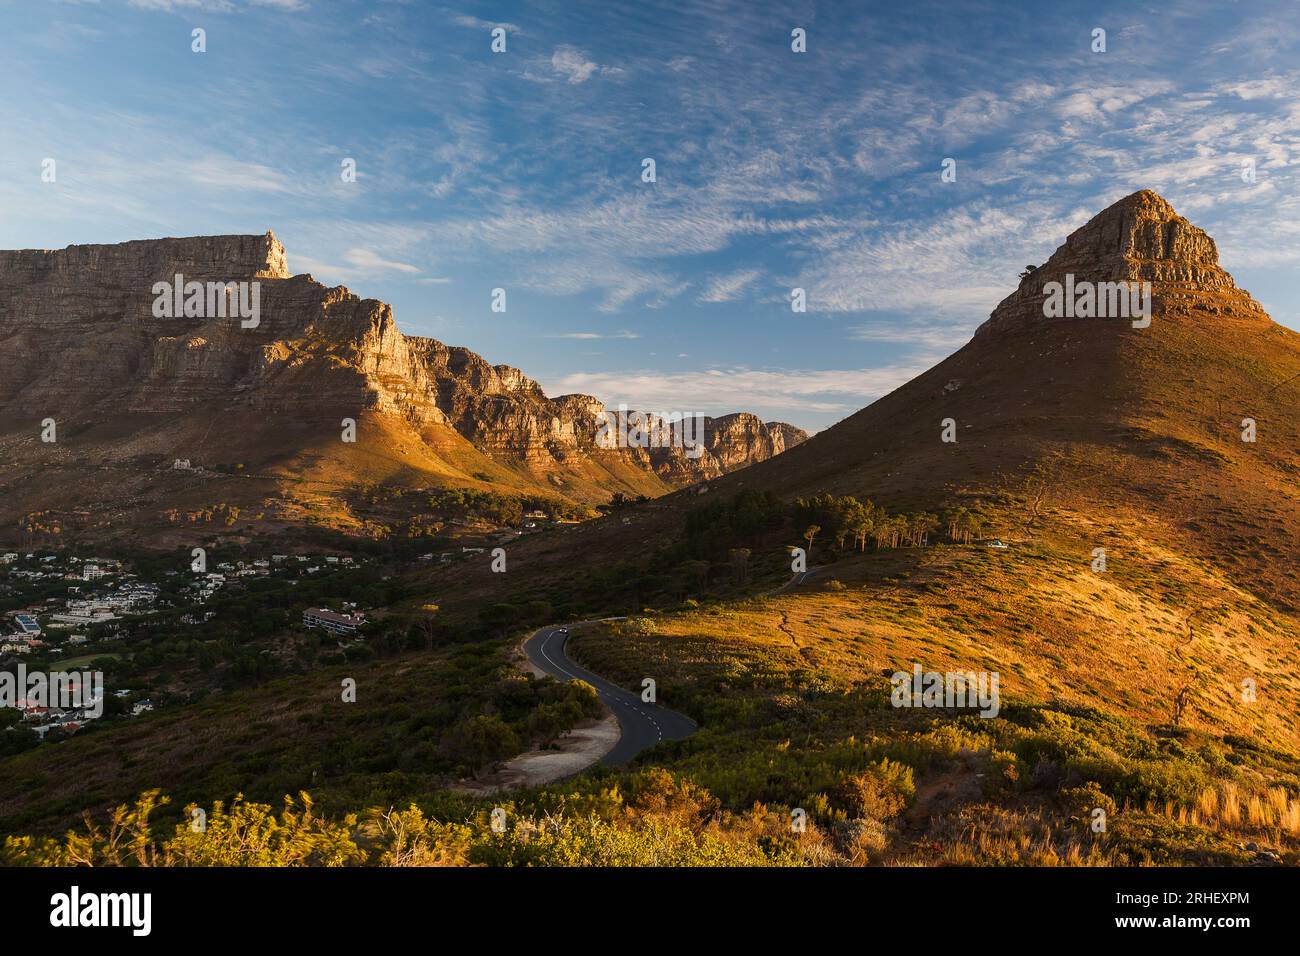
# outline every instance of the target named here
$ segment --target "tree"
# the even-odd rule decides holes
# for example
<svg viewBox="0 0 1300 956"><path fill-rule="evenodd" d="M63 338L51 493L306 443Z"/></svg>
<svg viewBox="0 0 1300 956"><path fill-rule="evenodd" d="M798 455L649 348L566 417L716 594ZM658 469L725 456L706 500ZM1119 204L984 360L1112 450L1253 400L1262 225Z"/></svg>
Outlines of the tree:
<svg viewBox="0 0 1300 956"><path fill-rule="evenodd" d="M18 711L11 711L16 717L11 726L0 731L0 756L7 756L36 748L40 743L40 739L37 733L31 729L17 724Z"/></svg>
<svg viewBox="0 0 1300 956"><path fill-rule="evenodd" d="M962 542L962 527L969 515L969 511L964 507L959 507L946 510L945 515L947 526L947 534L949 539L954 542Z"/></svg>
<svg viewBox="0 0 1300 956"><path fill-rule="evenodd" d="M480 610L479 615L481 621L488 626L499 629L503 637L509 626L519 620L520 610L518 606L508 603L495 603Z"/></svg>
<svg viewBox="0 0 1300 956"><path fill-rule="evenodd" d="M426 603L420 607L420 613L417 618L416 629L422 639L425 651L431 651L437 641L439 629L436 616L440 606L433 603Z"/></svg>
<svg viewBox="0 0 1300 956"><path fill-rule="evenodd" d="M860 551L865 551L867 538L874 526L875 520L870 502L860 505L853 518L852 529L854 541L858 546Z"/></svg>
<svg viewBox="0 0 1300 956"><path fill-rule="evenodd" d="M820 526L815 524L809 526L805 531L803 537L808 543L808 549L807 553L810 558L811 555L813 542L815 537L821 530Z"/></svg>
<svg viewBox="0 0 1300 956"><path fill-rule="evenodd" d="M580 705L574 701L559 701L541 704L527 717L527 729L533 740L542 745L548 744L568 731L582 716Z"/></svg>
<svg viewBox="0 0 1300 956"><path fill-rule="evenodd" d="M876 537L878 547L884 547L897 548L904 542L909 520L905 515L888 516L882 523L877 525Z"/></svg>
<svg viewBox="0 0 1300 956"><path fill-rule="evenodd" d="M526 614L529 620L538 623L544 623L553 617L553 607L551 603L544 599L535 599L528 602L526 609Z"/></svg>
<svg viewBox="0 0 1300 956"><path fill-rule="evenodd" d="M688 581L693 581L696 587L702 588L706 587L710 568L710 563L705 560L692 560L685 563L682 567Z"/></svg>
<svg viewBox="0 0 1300 956"><path fill-rule="evenodd" d="M930 533L939 529L940 523L936 515L926 512L921 512L910 517L909 526L909 532L912 546L927 546Z"/></svg>

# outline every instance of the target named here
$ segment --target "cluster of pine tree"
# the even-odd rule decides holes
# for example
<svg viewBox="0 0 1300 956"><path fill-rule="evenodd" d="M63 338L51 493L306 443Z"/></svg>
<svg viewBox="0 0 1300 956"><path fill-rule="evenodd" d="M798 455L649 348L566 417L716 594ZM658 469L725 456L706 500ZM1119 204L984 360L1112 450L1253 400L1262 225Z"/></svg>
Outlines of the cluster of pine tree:
<svg viewBox="0 0 1300 956"><path fill-rule="evenodd" d="M948 508L941 516L927 511L891 514L888 510L868 500L860 501L852 496L839 496L823 493L810 498L796 498L792 507L792 517L803 532L804 539L814 539L817 533L824 533L835 542L837 549L844 550L849 541L856 550L865 551L869 539L873 540L877 549L924 546L929 544L931 534L945 528L949 539L958 543L968 543L978 536L981 526L979 517L964 507Z"/></svg>

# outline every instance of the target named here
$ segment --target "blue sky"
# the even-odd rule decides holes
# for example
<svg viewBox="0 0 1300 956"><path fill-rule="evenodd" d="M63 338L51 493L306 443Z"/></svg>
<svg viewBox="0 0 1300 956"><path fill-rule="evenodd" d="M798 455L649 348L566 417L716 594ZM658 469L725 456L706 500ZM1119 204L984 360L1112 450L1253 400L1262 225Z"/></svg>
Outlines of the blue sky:
<svg viewBox="0 0 1300 956"><path fill-rule="evenodd" d="M293 270L392 303L400 326L522 368L552 394L578 391L641 408L717 413L742 409L818 430L849 414L959 347L1031 263L1041 263L1071 230L1126 193L1152 187L1218 240L1225 267L1282 323L1300 328L1300 3L971 3L549 2L523 4L314 0L0 0L0 56L5 64L0 118L0 248L50 247L176 235L277 232ZM791 313L788 293L806 288L808 313ZM507 289L507 313L490 311L491 288ZM492 27L507 30L507 52L490 52ZM790 51L793 28L807 30L807 54ZM192 28L207 30L207 53L191 52ZM656 159L657 183L641 182L642 158ZM41 182L43 158L57 160L57 183ZM1090 51L1093 28L1107 30L1105 54ZM956 158L957 182L941 182L941 163ZM341 181L343 159L357 160L356 182ZM1256 160L1256 183L1240 178L1244 159Z"/></svg>

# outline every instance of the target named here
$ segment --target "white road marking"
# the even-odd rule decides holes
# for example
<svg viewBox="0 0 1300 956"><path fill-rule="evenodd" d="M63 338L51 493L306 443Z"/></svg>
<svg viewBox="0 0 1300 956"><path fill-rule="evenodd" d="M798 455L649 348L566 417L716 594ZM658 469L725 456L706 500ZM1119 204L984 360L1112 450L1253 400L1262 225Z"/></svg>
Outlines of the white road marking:
<svg viewBox="0 0 1300 956"><path fill-rule="evenodd" d="M663 729L651 714L643 710L633 702L624 698L633 696L631 692L618 687L594 675L586 676L573 673L555 661L547 652L547 646L553 638L559 634L559 630L552 630L543 637L538 647L543 658L559 672L574 680L584 680L596 687L598 692L602 691L612 704L617 704L634 711L653 725L656 731L658 740L662 741L664 737Z"/></svg>
<svg viewBox="0 0 1300 956"><path fill-rule="evenodd" d="M576 675L572 674L553 660L546 651L546 646L552 638L558 632L552 631L543 639L540 650L544 658L555 667L559 671L572 679L581 679Z"/></svg>

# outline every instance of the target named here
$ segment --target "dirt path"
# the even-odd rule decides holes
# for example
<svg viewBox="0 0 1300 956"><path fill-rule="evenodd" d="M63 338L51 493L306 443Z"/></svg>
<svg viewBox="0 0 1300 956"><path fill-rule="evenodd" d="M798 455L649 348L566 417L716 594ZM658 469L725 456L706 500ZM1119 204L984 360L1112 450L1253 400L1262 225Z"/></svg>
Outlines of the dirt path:
<svg viewBox="0 0 1300 956"><path fill-rule="evenodd" d="M619 721L612 713L599 720L587 720L580 723L556 742L556 749L536 750L522 754L505 763L499 770L476 780L461 781L447 789L474 795L485 795L515 787L547 784L576 774L597 762L614 748L620 737Z"/></svg>
<svg viewBox="0 0 1300 956"><path fill-rule="evenodd" d="M795 648L803 650L789 624L789 616L787 612L783 610L781 612L781 622L778 626L790 639Z"/></svg>

